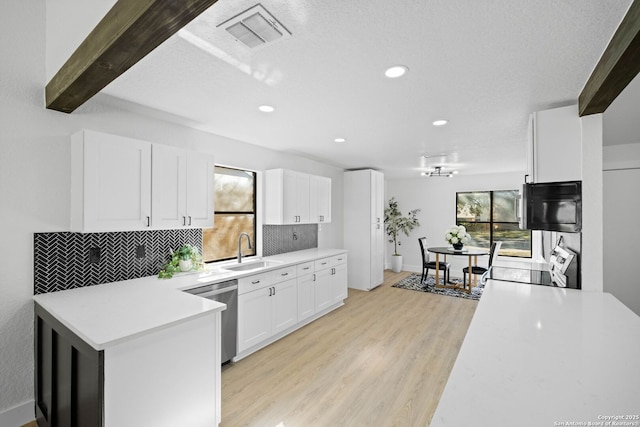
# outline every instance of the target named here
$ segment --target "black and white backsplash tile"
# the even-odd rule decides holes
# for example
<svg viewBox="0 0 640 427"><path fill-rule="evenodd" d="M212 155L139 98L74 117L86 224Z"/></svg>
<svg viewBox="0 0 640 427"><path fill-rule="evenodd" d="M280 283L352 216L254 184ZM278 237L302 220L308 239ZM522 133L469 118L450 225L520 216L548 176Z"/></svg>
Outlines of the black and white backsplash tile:
<svg viewBox="0 0 640 427"><path fill-rule="evenodd" d="M99 233L73 233L69 232L51 233L34 233L34 294L38 294L155 275L169 258L170 252L188 242L202 250L202 229L189 229L185 230L164 230ZM90 253L97 248L100 252L99 262L90 262Z"/></svg>
<svg viewBox="0 0 640 427"><path fill-rule="evenodd" d="M299 224L297 225L263 225L263 256L270 256L300 250L315 248L318 246L318 224Z"/></svg>

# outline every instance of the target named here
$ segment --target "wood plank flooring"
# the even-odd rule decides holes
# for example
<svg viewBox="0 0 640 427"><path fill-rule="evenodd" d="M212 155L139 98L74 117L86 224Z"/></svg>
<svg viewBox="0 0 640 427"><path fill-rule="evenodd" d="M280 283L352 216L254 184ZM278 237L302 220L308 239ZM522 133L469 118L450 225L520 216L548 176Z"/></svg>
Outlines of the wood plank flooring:
<svg viewBox="0 0 640 427"><path fill-rule="evenodd" d="M281 427L318 426L428 426L432 417L476 307L476 301L394 288L390 286L409 274L385 271L385 283L370 293L349 289L349 295L343 307L304 327L273 344L234 364L223 367L222 380L222 427L241 426Z"/></svg>

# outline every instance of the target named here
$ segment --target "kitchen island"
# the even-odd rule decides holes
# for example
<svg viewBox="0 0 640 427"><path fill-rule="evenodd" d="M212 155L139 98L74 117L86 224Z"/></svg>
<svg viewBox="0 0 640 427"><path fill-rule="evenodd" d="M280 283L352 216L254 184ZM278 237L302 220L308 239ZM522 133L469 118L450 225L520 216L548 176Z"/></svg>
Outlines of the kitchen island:
<svg viewBox="0 0 640 427"><path fill-rule="evenodd" d="M489 280L483 294L431 423L432 427L455 427L464 425L495 426L625 425L640 426L640 407L637 386L640 381L640 318L610 294L552 287L516 284Z"/></svg>

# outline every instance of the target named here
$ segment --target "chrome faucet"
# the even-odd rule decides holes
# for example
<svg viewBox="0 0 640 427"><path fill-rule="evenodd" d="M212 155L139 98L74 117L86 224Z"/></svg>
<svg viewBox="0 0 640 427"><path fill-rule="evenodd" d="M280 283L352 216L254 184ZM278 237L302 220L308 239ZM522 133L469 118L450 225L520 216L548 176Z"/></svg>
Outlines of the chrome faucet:
<svg viewBox="0 0 640 427"><path fill-rule="evenodd" d="M248 249L252 249L252 247L249 234L245 232L243 232L239 235L238 242L238 252L237 259L238 263L242 263L242 249L241 247L242 237L245 236L247 237L248 247Z"/></svg>

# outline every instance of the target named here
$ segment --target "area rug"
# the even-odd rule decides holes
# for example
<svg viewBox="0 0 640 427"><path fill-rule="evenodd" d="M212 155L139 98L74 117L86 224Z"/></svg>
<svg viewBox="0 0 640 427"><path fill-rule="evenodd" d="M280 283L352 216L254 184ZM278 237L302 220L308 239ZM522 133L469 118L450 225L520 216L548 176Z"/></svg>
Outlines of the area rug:
<svg viewBox="0 0 640 427"><path fill-rule="evenodd" d="M392 286L393 287L431 293L474 300L479 300L482 295L483 288L477 287L472 288L471 293L468 293L462 290L450 288L435 288L435 278L432 276L428 276L424 283L420 283L421 276L415 273L413 273ZM461 285L462 281L459 279L453 279L450 281ZM440 283L443 284L443 278L440 278Z"/></svg>

